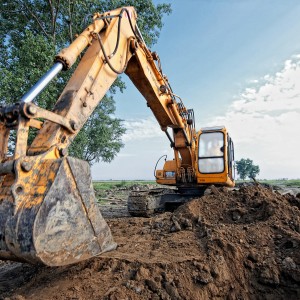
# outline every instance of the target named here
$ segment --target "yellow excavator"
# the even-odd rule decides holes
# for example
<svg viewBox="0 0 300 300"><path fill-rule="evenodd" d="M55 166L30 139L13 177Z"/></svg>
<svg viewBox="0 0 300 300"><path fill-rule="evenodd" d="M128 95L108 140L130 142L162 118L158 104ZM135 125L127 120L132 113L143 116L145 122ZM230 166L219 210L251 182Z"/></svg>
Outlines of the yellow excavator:
<svg viewBox="0 0 300 300"><path fill-rule="evenodd" d="M174 94L166 76L162 72L159 56L148 49L136 24L137 16L134 7L126 7L103 13L95 13L92 22L71 44L57 55L53 66L16 104L0 107L0 260L12 260L51 266L61 266L78 262L116 248L109 227L100 212L95 200L89 166L87 162L68 156L68 147L120 73L125 72L144 97L162 129L166 134L174 151L174 160L166 161L162 170L157 170L155 176L159 184L176 186L177 190L168 194L169 202L179 194L194 194L211 184L230 187L234 186L233 171L233 143L224 127L203 128L196 133L193 110L186 108L179 97ZM83 56L51 112L34 104L33 101L60 71L69 70L83 52ZM145 212L149 207L136 207L137 203L145 201L140 194L131 199L131 213ZM16 141L13 155L8 154L9 136L16 131ZM37 133L32 143L28 142L29 128L35 128ZM158 202L150 205L152 210L161 205L162 198L159 194Z"/></svg>

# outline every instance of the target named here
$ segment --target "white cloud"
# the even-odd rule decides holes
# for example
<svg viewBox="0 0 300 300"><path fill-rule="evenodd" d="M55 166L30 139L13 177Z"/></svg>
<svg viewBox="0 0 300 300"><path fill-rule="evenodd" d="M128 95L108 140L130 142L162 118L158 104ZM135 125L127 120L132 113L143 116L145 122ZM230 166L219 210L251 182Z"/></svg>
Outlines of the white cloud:
<svg viewBox="0 0 300 300"><path fill-rule="evenodd" d="M160 127L158 123L154 117L149 117L145 119L140 119L128 120L124 121L124 124L126 128L126 132L124 136L123 135L123 140L124 142L128 142L136 140L142 140L152 138L160 137L164 134L160 128Z"/></svg>
<svg viewBox="0 0 300 300"><path fill-rule="evenodd" d="M255 163L259 165L261 170L259 178L300 178L300 161L299 157L300 145L300 54L286 61L281 71L274 74L268 74L257 80L252 80L247 88L233 101L225 115L213 118L209 124L200 124L204 126L225 125L229 130L235 144L236 159L245 158L253 159ZM167 138L154 117L150 117L143 119L131 119L124 121L127 131L123 138L125 146L112 163L108 164L103 163L93 166L93 178L98 179L153 179L153 169L158 158L163 154L167 153L170 160L173 154Z"/></svg>
<svg viewBox="0 0 300 300"><path fill-rule="evenodd" d="M261 79L255 88L245 88L244 92L233 102L225 115L214 118L209 125L218 124L224 124L230 131L232 136L235 141L237 159L249 157L259 164L261 169L260 178L278 178L283 177L300 178L300 161L299 157L300 145L300 140L299 136L300 130L300 54L286 61L281 71L273 75L268 74Z"/></svg>
<svg viewBox="0 0 300 300"><path fill-rule="evenodd" d="M156 162L163 154L167 154L169 159L173 159L173 152L169 145L167 137L163 135L161 137L140 139L127 142L118 155L111 163L103 163L103 162L95 164L92 168L92 175L94 180L124 179L128 180L145 179L154 180L154 176L153 173ZM158 169L162 168L164 160L161 160L157 167Z"/></svg>
<svg viewBox="0 0 300 300"><path fill-rule="evenodd" d="M167 154L169 159L173 159L173 152L170 147L170 143L164 132L160 128L159 124L153 116L150 116L144 119L130 119L123 121L127 131L122 139L125 144L116 158L110 163L105 163L101 162L96 164L92 167L92 176L94 180L125 179L130 180L141 179L155 179L153 174L155 165L157 161L163 154ZM157 167L158 169L163 167L164 160L161 160Z"/></svg>

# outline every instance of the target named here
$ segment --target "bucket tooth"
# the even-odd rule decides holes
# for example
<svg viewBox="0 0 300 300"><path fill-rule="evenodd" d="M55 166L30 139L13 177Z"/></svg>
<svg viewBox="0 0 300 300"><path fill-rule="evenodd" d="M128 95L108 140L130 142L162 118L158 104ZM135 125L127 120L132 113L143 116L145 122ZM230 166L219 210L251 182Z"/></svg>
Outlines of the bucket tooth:
<svg viewBox="0 0 300 300"><path fill-rule="evenodd" d="M116 248L108 225L102 216L96 202L88 163L84 161L70 157L58 159L45 159L41 157L25 157L34 167L28 172L22 170L20 163L16 165L16 180L10 188L13 196L0 199L0 259L6 259L30 262L35 264L40 263L50 266L61 266L78 262ZM0 190L2 192L5 179Z"/></svg>

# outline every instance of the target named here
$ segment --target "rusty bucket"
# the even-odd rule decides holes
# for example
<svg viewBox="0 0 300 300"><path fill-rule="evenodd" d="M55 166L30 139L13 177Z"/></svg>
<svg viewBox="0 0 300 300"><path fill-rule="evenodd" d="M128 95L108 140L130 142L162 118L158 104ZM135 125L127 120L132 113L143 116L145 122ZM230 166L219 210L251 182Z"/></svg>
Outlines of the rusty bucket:
<svg viewBox="0 0 300 300"><path fill-rule="evenodd" d="M0 176L0 260L12 260L51 266L59 266L73 264L116 248L109 227L101 214L96 202L90 174L90 168L87 162L70 157L55 159L49 159L44 155L22 157L17 160L10 162L13 170L8 174Z"/></svg>

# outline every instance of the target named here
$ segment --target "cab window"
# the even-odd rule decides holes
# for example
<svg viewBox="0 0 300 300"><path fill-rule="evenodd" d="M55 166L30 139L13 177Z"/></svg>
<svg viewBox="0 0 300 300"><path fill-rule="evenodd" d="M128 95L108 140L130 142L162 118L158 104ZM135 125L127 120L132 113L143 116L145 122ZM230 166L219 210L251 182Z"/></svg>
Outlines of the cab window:
<svg viewBox="0 0 300 300"><path fill-rule="evenodd" d="M224 134L221 132L209 132L200 134L199 147L199 173L222 173L224 170Z"/></svg>

